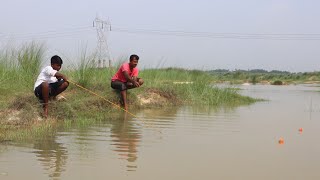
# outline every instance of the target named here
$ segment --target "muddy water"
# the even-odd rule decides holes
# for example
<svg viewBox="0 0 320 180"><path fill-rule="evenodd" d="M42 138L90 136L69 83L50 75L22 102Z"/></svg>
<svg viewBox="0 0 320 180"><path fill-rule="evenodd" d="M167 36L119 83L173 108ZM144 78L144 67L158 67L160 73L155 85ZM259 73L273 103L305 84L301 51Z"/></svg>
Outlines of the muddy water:
<svg viewBox="0 0 320 180"><path fill-rule="evenodd" d="M121 115L117 121L106 120L100 124L85 128L73 128L66 131L60 131L55 135L36 139L34 143L0 145L0 179L127 179L162 179L222 179L226 180L243 179L249 180L320 179L320 96L319 87L305 86L260 86L240 86L242 94L270 100L243 107L215 109L207 107L189 107L146 110L135 112L140 119L134 119L129 116ZM278 141L281 136L284 140L284 144L279 144ZM303 128L303 132L299 132L299 128Z"/></svg>

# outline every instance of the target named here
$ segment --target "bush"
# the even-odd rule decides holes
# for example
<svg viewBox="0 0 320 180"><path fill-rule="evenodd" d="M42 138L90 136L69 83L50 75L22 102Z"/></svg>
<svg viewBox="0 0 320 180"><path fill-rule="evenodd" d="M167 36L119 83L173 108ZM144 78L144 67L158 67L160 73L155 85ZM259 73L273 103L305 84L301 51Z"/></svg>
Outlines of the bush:
<svg viewBox="0 0 320 180"><path fill-rule="evenodd" d="M273 82L272 85L283 85L283 82L279 80L277 80Z"/></svg>

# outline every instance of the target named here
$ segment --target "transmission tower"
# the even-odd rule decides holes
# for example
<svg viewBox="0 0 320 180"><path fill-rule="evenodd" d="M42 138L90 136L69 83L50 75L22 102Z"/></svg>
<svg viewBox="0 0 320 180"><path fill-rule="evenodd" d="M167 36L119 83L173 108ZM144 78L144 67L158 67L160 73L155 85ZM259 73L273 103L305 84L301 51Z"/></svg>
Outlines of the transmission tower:
<svg viewBox="0 0 320 180"><path fill-rule="evenodd" d="M108 60L108 66L111 67L111 61L110 54L107 42L107 36L109 31L111 31L111 24L108 19L108 21L101 20L100 18L96 17L93 22L93 27L95 27L97 32L97 38L98 42L97 43L97 47L96 52L98 60L97 65L96 62L93 62L95 67L102 68L106 67L106 63Z"/></svg>

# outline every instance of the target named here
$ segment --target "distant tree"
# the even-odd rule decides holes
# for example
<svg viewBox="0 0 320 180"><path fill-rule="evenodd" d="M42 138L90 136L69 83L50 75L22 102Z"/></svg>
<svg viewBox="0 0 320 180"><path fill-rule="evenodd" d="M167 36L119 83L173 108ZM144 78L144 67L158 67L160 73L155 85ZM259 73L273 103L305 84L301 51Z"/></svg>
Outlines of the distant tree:
<svg viewBox="0 0 320 180"><path fill-rule="evenodd" d="M248 72L253 73L268 73L268 71L261 69L251 69L253 70L249 70Z"/></svg>
<svg viewBox="0 0 320 180"><path fill-rule="evenodd" d="M270 73L279 74L290 74L290 72L286 71L273 70L271 71L270 72Z"/></svg>

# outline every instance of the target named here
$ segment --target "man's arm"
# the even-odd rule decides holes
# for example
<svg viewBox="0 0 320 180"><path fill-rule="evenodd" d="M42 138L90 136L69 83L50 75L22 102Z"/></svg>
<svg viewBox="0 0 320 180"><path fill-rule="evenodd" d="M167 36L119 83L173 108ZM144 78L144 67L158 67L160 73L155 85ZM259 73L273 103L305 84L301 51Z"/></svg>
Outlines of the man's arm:
<svg viewBox="0 0 320 180"><path fill-rule="evenodd" d="M66 76L61 73L57 72L56 71L55 76L57 79L62 79L67 82L68 82L68 80Z"/></svg>
<svg viewBox="0 0 320 180"><path fill-rule="evenodd" d="M123 73L128 82L131 82L134 86L139 87L140 85L138 81L137 83L137 78L135 77L131 78L128 73L127 71L123 71Z"/></svg>

